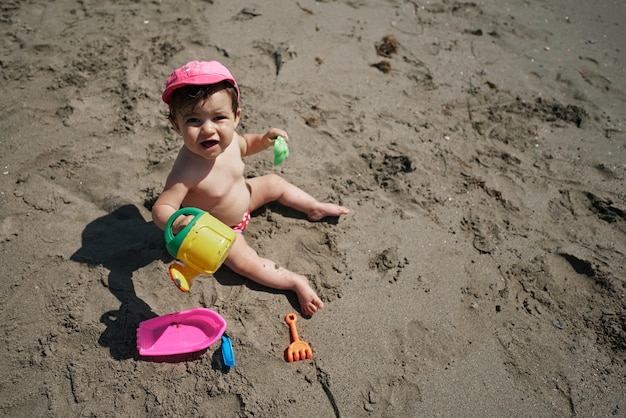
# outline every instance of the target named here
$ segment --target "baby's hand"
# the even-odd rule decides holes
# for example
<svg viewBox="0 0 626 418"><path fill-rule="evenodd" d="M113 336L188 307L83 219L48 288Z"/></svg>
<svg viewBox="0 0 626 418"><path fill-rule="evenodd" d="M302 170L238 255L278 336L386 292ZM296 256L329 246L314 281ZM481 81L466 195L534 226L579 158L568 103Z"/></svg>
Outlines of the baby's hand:
<svg viewBox="0 0 626 418"><path fill-rule="evenodd" d="M278 136L280 136L284 138L286 142L290 142L287 134L284 130L276 128L272 128L264 135L263 140L270 145L275 141Z"/></svg>
<svg viewBox="0 0 626 418"><path fill-rule="evenodd" d="M172 232L175 236L190 223L194 218L194 216L190 215L181 215L176 218L176 219L172 224Z"/></svg>

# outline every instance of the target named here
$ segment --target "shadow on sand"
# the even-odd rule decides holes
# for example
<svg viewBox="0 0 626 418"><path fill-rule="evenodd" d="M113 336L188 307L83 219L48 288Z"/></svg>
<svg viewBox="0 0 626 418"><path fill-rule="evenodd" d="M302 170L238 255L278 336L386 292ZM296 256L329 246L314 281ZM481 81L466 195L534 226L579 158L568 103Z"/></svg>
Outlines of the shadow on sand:
<svg viewBox="0 0 626 418"><path fill-rule="evenodd" d="M94 266L101 265L109 270L107 285L109 290L121 303L119 309L106 312L101 316L101 320L107 327L100 337L99 342L102 346L109 347L112 357L116 359L136 358L138 355L136 347L136 330L140 322L157 316L147 304L136 295L132 279L134 272L156 260L160 259L169 262L171 258L164 248L162 231L151 222L146 222L137 207L130 205L125 205L108 214L93 221L87 225L82 234L82 247L70 257L74 261Z"/></svg>

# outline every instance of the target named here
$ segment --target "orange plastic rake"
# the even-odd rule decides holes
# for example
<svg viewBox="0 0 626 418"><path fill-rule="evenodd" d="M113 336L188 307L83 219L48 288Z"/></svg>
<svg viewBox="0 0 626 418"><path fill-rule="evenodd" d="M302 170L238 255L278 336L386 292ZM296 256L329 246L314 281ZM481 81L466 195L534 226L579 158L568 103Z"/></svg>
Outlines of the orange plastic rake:
<svg viewBox="0 0 626 418"><path fill-rule="evenodd" d="M297 331L296 326L297 318L294 313L289 313L285 319L290 328L291 338L292 342L291 343L286 350L285 353L287 361L291 362L296 361L312 358L312 350L309 344L303 341L299 340Z"/></svg>

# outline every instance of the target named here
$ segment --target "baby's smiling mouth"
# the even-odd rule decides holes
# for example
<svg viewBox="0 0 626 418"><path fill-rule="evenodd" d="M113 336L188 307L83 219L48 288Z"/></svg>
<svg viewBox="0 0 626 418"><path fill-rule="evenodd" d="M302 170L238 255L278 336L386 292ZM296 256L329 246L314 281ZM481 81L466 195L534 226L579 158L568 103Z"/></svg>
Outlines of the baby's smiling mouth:
<svg viewBox="0 0 626 418"><path fill-rule="evenodd" d="M216 145L220 141L212 140L204 140L206 141L202 141L200 144L203 148L208 149Z"/></svg>

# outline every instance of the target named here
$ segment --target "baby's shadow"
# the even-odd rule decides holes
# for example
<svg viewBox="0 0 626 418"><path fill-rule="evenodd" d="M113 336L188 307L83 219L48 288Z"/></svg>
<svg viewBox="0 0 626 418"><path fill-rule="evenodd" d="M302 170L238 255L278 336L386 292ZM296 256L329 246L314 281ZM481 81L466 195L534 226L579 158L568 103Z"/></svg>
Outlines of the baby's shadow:
<svg viewBox="0 0 626 418"><path fill-rule="evenodd" d="M157 316L147 304L137 296L132 280L132 273L158 259L168 262L172 260L164 248L162 231L151 222L146 222L136 206L125 205L106 215L93 221L86 226L82 234L82 247L72 255L71 260L94 266L101 265L110 271L106 285L110 291L121 303L119 309L106 312L101 316L101 320L107 327L100 337L98 342L105 347L109 347L113 359L124 359L137 357L136 340L136 330L140 322Z"/></svg>
<svg viewBox="0 0 626 418"><path fill-rule="evenodd" d="M267 209L271 212L277 213L283 217L288 218L298 219L310 222L305 214L301 212L296 210L280 204L276 202L272 202L256 210L252 215L253 217L258 216L265 212ZM329 216L315 222L326 224L335 225L339 223L340 216Z"/></svg>

